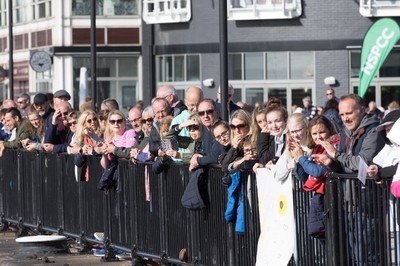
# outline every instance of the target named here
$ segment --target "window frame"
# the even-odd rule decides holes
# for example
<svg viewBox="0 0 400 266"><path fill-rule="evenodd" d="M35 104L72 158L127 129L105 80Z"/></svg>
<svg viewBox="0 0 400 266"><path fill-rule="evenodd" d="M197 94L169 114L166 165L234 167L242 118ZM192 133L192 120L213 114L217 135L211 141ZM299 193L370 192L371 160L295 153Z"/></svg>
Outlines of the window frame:
<svg viewBox="0 0 400 266"><path fill-rule="evenodd" d="M248 0L250 3L243 3L243 1L235 0L228 0L228 20L261 20L282 19L291 19L299 17L302 15L302 0ZM238 7L237 4L245 4L248 6L242 7L244 6Z"/></svg>
<svg viewBox="0 0 400 266"><path fill-rule="evenodd" d="M32 19L35 20L40 20L52 17L52 12L51 8L52 4L52 0L33 0L32 4L31 2L32 10ZM43 17L39 17L39 9L41 4L44 4L45 6L45 14Z"/></svg>
<svg viewBox="0 0 400 266"><path fill-rule="evenodd" d="M399 16L400 12L400 0L392 0L394 1L387 0L381 1L383 0L360 0L359 4L359 11L362 16L367 17L388 17L395 16L395 17Z"/></svg>
<svg viewBox="0 0 400 266"><path fill-rule="evenodd" d="M190 21L191 17L191 0L143 0L143 14L142 16L144 21L148 24L176 23L181 23ZM174 4L168 8L161 10L161 5L164 9L170 3L186 3L185 5L180 4L181 8L174 8Z"/></svg>

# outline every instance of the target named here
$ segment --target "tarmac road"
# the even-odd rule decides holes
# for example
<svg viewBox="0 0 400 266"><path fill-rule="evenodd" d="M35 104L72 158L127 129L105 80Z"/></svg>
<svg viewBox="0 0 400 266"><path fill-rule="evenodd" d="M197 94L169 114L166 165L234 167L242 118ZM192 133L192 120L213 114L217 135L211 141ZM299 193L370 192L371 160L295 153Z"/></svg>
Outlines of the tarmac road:
<svg viewBox="0 0 400 266"><path fill-rule="evenodd" d="M21 248L20 244L15 241L15 233L8 231L0 232L0 266L28 265L45 265L47 266L52 265L56 266L89 265L113 265L117 266L124 265L131 265L132 262L129 260L124 261L102 262L100 257L96 257L91 254L79 254L57 253L48 256L48 260L47 264L44 260L42 260L46 258L17 258L13 257Z"/></svg>

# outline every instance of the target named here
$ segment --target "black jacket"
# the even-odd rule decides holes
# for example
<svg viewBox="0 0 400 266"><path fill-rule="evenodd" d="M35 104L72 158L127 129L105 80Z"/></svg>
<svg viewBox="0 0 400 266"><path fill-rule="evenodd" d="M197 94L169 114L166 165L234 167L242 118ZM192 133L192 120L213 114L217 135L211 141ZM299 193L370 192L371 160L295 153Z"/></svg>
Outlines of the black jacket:
<svg viewBox="0 0 400 266"><path fill-rule="evenodd" d="M266 133L260 132L257 137L257 142L256 140L257 148L257 152L259 160L260 163L264 165L270 161L278 158L275 158L276 151L275 138L268 133ZM283 154L285 148L286 138L286 133L284 136L284 143L283 147L281 151L281 154Z"/></svg>
<svg viewBox="0 0 400 266"><path fill-rule="evenodd" d="M185 104L181 101L179 100L175 106L171 108L173 109L172 110L171 115L175 117L181 113L182 111L187 110L187 108Z"/></svg>

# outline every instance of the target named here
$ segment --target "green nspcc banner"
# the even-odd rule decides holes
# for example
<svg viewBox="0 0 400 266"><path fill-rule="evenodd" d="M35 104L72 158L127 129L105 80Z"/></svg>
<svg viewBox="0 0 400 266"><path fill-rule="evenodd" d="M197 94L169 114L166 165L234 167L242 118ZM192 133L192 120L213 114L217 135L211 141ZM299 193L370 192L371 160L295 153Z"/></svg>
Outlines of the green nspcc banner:
<svg viewBox="0 0 400 266"><path fill-rule="evenodd" d="M359 97L364 97L365 94L372 80L390 52L393 47L400 38L400 29L398 24L394 20L387 18L383 18L374 23L369 29L364 38L362 49L358 93Z"/></svg>

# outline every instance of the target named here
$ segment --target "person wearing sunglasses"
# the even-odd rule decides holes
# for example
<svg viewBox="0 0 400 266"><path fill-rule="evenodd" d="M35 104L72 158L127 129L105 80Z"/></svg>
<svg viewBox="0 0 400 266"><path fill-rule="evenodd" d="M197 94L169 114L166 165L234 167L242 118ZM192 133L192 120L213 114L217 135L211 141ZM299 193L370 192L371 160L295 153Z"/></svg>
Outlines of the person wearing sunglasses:
<svg viewBox="0 0 400 266"><path fill-rule="evenodd" d="M132 162L135 163L138 161L144 162L151 159L149 156L149 138L151 131L153 127L154 118L154 114L151 106L147 106L141 114L141 128L144 135L140 142L138 140L136 144L129 148L121 147L114 147L112 153L120 158L132 159ZM108 144L109 148L112 149L112 144Z"/></svg>
<svg viewBox="0 0 400 266"><path fill-rule="evenodd" d="M70 143L69 149L69 153L76 154L88 155L92 155L96 154L95 147L104 140L99 136L99 124L97 116L95 112L91 110L85 110L79 117L76 125L71 123L70 129L76 129L73 138Z"/></svg>
<svg viewBox="0 0 400 266"><path fill-rule="evenodd" d="M213 125L218 121L220 120L219 117L219 113L216 104L213 100L207 98L202 100L199 104L197 108L198 114L201 119L203 125L209 130L210 130Z"/></svg>
<svg viewBox="0 0 400 266"><path fill-rule="evenodd" d="M29 111L30 113L31 106L30 102L30 98L29 94L25 93L21 93L23 94L19 95L16 102L19 110L20 110L22 116L24 117L28 117Z"/></svg>
<svg viewBox="0 0 400 266"><path fill-rule="evenodd" d="M216 104L212 99L207 98L202 100L199 104L197 108L198 112L197 113L204 127L203 134L203 149L202 153L195 153L191 159L190 162L189 170L193 170L197 168L206 166L210 164L214 164L218 162L218 157L220 153L220 144L216 141L211 132L212 126L220 120L219 113L217 109Z"/></svg>
<svg viewBox="0 0 400 266"><path fill-rule="evenodd" d="M138 107L133 106L129 111L128 113L128 117L131 127L135 130L137 143L140 143L144 137L144 133L142 129L142 110Z"/></svg>
<svg viewBox="0 0 400 266"><path fill-rule="evenodd" d="M45 132L43 148L47 152L53 152L58 153L67 152L67 149L69 142L67 142L67 135L71 134L67 125L68 123L67 117L72 108L69 103L65 101L61 101L58 105L55 112L51 116L51 122Z"/></svg>
<svg viewBox="0 0 400 266"><path fill-rule="evenodd" d="M110 111L106 132L105 130L104 139L106 144L102 151L103 157L102 155L101 164L104 169L108 168L113 157L111 154L113 154L115 147L119 147L130 148L136 144L136 134L135 130L131 129L127 130L126 126L126 122L125 115L121 111L117 110Z"/></svg>
<svg viewBox="0 0 400 266"><path fill-rule="evenodd" d="M324 103L324 107L326 107L327 102L330 100L335 100L338 104L340 101L340 99L339 98L335 96L335 91L332 87L328 87L326 91L326 98L327 98Z"/></svg>
<svg viewBox="0 0 400 266"><path fill-rule="evenodd" d="M243 146L243 141L247 136L251 137L250 133L251 117L247 111L241 109L234 112L231 118L231 122L230 126L231 132L231 147L224 159L222 165L223 170L230 173L234 173L243 161L250 160L244 155Z"/></svg>
<svg viewBox="0 0 400 266"><path fill-rule="evenodd" d="M177 151L173 150L169 150L165 153L169 156L176 159L181 159L185 164L190 163L190 158L195 154L201 154L203 151L202 147L203 141L203 137L204 127L201 123L200 117L196 114L193 114L189 116L188 120L180 124L179 127L185 128L189 131L189 136L180 136L178 131L173 128L171 128L167 134L166 139L177 139L178 143L178 147L182 149Z"/></svg>

